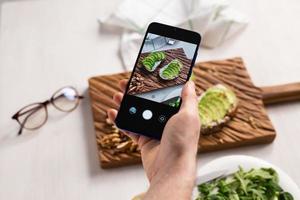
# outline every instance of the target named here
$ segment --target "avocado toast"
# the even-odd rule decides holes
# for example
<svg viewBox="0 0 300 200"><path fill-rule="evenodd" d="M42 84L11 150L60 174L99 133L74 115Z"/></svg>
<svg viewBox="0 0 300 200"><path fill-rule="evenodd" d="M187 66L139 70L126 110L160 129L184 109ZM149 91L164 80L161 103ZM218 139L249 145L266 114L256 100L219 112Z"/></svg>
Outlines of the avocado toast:
<svg viewBox="0 0 300 200"><path fill-rule="evenodd" d="M178 77L181 71L183 65L182 64L178 59L174 59L168 64L162 68L160 69L159 74L160 77L165 80L172 80Z"/></svg>
<svg viewBox="0 0 300 200"><path fill-rule="evenodd" d="M199 97L198 104L199 116L202 124L201 129L201 134L209 134L215 132L219 130L230 120L237 108L238 100L234 92L224 85L218 84L208 89Z"/></svg>
<svg viewBox="0 0 300 200"><path fill-rule="evenodd" d="M161 61L165 59L165 53L161 51L156 51L158 52L153 52L151 53L142 60L142 63L146 70L150 72L153 72L157 67L158 66L160 65Z"/></svg>

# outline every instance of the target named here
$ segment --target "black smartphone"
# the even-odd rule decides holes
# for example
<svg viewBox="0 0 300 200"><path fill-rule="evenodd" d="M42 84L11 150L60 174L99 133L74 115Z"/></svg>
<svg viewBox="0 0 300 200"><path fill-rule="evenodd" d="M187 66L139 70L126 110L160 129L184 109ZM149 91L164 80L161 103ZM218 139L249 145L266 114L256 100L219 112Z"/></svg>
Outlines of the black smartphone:
<svg viewBox="0 0 300 200"><path fill-rule="evenodd" d="M117 115L115 123L120 129L143 135L160 140L162 136L163 130L169 118L173 115L177 113L181 104L181 91L185 83L189 80L196 58L201 39L201 37L199 33L159 23L153 22L149 26L145 35L133 70Z"/></svg>

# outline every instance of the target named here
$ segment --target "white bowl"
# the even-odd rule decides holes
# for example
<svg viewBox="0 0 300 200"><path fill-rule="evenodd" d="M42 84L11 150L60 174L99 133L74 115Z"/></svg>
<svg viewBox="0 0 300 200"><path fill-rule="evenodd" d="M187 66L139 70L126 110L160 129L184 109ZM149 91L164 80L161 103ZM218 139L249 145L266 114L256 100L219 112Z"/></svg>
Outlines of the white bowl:
<svg viewBox="0 0 300 200"><path fill-rule="evenodd" d="M283 190L288 192L292 194L295 200L299 200L300 198L300 192L299 188L295 182L283 171L280 168L273 165L263 160L254 157L241 155L233 155L231 156L227 156L216 159L203 166L198 166L197 175L197 177L202 176L206 176L204 175L209 174L215 171L224 171L224 170L230 173L237 171L239 166L243 167L245 170L249 170L252 168L262 168L260 167L273 168L278 173L279 179L279 184L283 189ZM198 193L197 189L195 186L193 193L192 199L196 198Z"/></svg>

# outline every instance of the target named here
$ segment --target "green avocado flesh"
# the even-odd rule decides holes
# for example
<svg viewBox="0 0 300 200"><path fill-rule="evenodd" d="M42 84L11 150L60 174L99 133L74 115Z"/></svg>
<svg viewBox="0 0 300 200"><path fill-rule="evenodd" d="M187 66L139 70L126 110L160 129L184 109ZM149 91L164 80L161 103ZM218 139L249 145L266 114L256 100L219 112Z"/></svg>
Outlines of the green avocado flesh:
<svg viewBox="0 0 300 200"><path fill-rule="evenodd" d="M149 71L153 71L155 69L153 69L155 65L155 63L161 61L165 59L165 53L163 52L153 52L151 53L146 57L142 60L142 63L145 68Z"/></svg>
<svg viewBox="0 0 300 200"><path fill-rule="evenodd" d="M229 113L233 111L237 104L237 99L233 91L232 91L224 86L219 84L210 88L203 93L199 99L198 104L199 118L200 116L201 122L203 127L210 127L216 124L218 124L222 123L224 119Z"/></svg>
<svg viewBox="0 0 300 200"><path fill-rule="evenodd" d="M182 67L182 63L179 60L175 59L169 63L162 71L160 74L160 76L164 79L170 80L175 78L178 77L178 76L180 72Z"/></svg>

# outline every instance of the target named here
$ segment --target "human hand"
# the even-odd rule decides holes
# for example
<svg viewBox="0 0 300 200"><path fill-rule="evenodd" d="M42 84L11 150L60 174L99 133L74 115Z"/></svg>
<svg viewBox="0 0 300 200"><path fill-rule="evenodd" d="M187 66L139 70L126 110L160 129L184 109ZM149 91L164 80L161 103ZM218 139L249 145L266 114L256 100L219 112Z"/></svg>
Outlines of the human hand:
<svg viewBox="0 0 300 200"><path fill-rule="evenodd" d="M197 106L197 97L195 91L195 87L193 82L189 80L182 90L182 103L179 112L169 119L164 129L161 141L154 140L148 137L127 132L126 134L134 141L138 144L141 154L143 165L150 183L150 188L146 196L150 198L158 198L158 195L163 193L164 197L160 196L159 197L164 198L171 197L174 193L174 189L178 199L178 192L187 197L191 194L195 179L196 165L196 156L200 131L200 123ZM111 108L108 112L108 116L113 122L115 119L117 114L117 110ZM116 93L113 98L119 106L123 97L123 93ZM127 80L122 80L120 84L121 89L124 93L127 84Z"/></svg>

